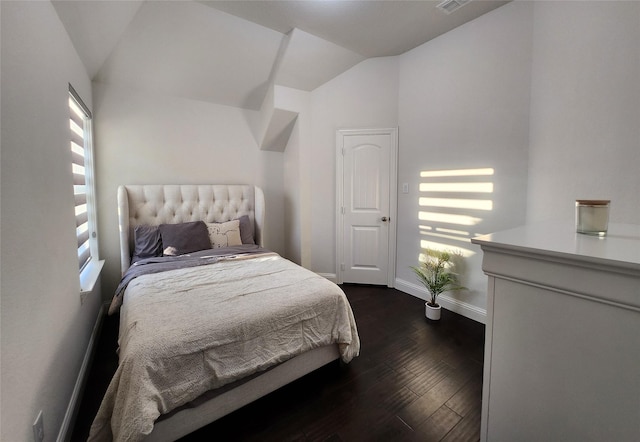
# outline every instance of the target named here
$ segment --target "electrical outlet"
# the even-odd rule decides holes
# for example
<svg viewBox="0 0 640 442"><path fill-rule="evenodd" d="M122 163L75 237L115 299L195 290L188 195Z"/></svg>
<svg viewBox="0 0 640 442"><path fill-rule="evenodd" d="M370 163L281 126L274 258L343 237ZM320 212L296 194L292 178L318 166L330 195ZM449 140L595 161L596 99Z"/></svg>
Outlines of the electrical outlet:
<svg viewBox="0 0 640 442"><path fill-rule="evenodd" d="M42 442L44 439L43 416L43 413L41 409L38 414L36 419L33 424L34 440L36 442Z"/></svg>
<svg viewBox="0 0 640 442"><path fill-rule="evenodd" d="M402 193L406 194L409 193L409 184L407 183L403 183L402 186Z"/></svg>

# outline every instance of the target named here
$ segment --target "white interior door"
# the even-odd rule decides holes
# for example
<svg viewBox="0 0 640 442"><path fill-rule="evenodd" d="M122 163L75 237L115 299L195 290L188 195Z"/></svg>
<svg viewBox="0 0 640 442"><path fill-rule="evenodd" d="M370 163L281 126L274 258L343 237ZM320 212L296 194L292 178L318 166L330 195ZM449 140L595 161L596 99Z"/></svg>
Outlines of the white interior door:
<svg viewBox="0 0 640 442"><path fill-rule="evenodd" d="M338 131L339 176L338 181L339 194L338 223L338 258L339 262L338 281L343 282L373 284L393 286L395 259L395 210L396 154L397 131L393 129L363 131L349 130Z"/></svg>

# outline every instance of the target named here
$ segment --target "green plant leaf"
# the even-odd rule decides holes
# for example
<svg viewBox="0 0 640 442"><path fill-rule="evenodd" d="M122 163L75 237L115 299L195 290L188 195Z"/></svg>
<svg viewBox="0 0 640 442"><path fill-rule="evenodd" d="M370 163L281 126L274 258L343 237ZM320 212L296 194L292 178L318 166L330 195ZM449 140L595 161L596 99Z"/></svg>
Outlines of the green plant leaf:
<svg viewBox="0 0 640 442"><path fill-rule="evenodd" d="M424 249L423 252L425 259L420 265L411 267L420 282L423 284L430 294L432 304L436 304L437 296L446 291L457 291L465 288L458 283L458 276L455 270L455 260L462 259L462 255L458 252L442 251L431 249Z"/></svg>

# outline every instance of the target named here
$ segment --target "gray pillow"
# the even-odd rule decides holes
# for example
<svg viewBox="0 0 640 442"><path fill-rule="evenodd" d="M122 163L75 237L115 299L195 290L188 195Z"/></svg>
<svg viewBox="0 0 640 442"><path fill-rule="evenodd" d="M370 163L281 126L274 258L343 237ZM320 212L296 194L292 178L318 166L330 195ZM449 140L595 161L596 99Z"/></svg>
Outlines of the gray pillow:
<svg viewBox="0 0 640 442"><path fill-rule="evenodd" d="M211 248L211 245L206 224L202 221L191 222L175 224L160 224L159 229L162 240L163 256L173 256L186 254Z"/></svg>
<svg viewBox="0 0 640 442"><path fill-rule="evenodd" d="M132 264L142 259L162 256L162 246L161 237L158 226L142 225L134 226L134 250L132 258Z"/></svg>
<svg viewBox="0 0 640 442"><path fill-rule="evenodd" d="M244 215L239 218L240 233L242 244L255 244L254 240L254 236L253 225L248 215Z"/></svg>

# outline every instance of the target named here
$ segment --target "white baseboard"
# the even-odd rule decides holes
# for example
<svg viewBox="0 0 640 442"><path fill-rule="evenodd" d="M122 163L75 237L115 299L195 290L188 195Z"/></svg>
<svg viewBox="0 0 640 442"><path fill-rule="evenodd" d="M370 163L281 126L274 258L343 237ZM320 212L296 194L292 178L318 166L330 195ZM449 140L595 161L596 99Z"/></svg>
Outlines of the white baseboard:
<svg viewBox="0 0 640 442"><path fill-rule="evenodd" d="M481 323L486 324L486 310L471 304L455 299L443 294L438 296L438 303L444 308ZM397 278L395 279L395 288L400 291L417 297L426 301L429 297L427 290L422 286Z"/></svg>
<svg viewBox="0 0 640 442"><path fill-rule="evenodd" d="M72 394L59 432L56 441L59 442L66 442L71 439L73 428L84 389L91 365L95 348L101 329L103 320L108 304L103 304L100 309L95 323L92 332Z"/></svg>
<svg viewBox="0 0 640 442"><path fill-rule="evenodd" d="M337 283L337 275L334 273L318 273L318 275L323 277L335 283Z"/></svg>

